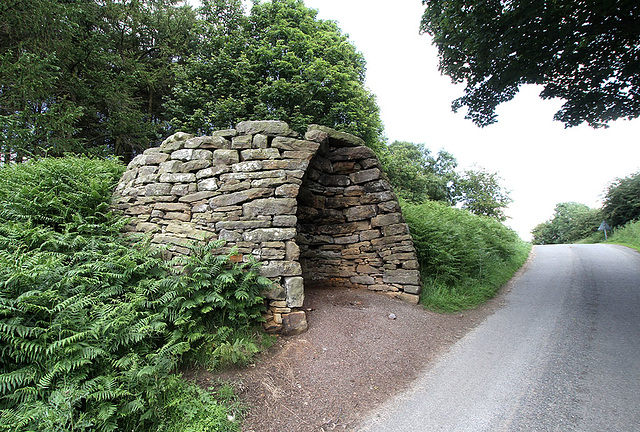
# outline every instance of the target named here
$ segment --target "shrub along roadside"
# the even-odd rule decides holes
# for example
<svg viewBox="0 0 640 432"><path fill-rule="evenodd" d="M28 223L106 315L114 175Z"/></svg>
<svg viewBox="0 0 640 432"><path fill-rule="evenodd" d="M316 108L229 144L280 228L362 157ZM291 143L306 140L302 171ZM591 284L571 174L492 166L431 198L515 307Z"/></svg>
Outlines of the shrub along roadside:
<svg viewBox="0 0 640 432"><path fill-rule="evenodd" d="M522 266L529 253L531 246L520 239L516 233L493 218L473 215L467 211L450 207L439 202L427 202L417 205L403 203L403 213L411 231L420 264L423 283L422 303L429 309L450 312L471 308L495 295L498 289L512 277L516 270Z"/></svg>
<svg viewBox="0 0 640 432"><path fill-rule="evenodd" d="M634 221L617 228L614 228L613 232L610 234L606 243L617 244L629 247L640 251L640 221ZM604 243L604 233L599 232L579 242L588 244L593 243Z"/></svg>
<svg viewBox="0 0 640 432"><path fill-rule="evenodd" d="M271 282L259 276L256 263L232 264L229 255L217 256L211 253L218 243L194 249L192 256L168 262L144 241L134 242L119 235L124 221L107 211L112 190L124 167L115 161L69 157L58 159L46 159L0 168L0 392L0 431L108 431L119 430L158 431L237 430L238 426L227 419L227 409L207 393L175 377L175 369L186 362L206 362L212 365L248 357L256 346L237 335L248 334L260 319L264 302L259 293Z"/></svg>

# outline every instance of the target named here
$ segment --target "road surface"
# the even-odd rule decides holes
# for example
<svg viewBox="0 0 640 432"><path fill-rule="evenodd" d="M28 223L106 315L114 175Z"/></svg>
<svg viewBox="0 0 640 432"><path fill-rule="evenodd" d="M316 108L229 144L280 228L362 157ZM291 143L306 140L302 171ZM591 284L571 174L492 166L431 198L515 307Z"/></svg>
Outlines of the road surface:
<svg viewBox="0 0 640 432"><path fill-rule="evenodd" d="M406 393L397 397L361 424L359 431L379 432L484 431L534 431L625 432L640 431L640 253L624 247L611 245L555 245L535 247L525 271L511 283L506 305L460 341Z"/></svg>

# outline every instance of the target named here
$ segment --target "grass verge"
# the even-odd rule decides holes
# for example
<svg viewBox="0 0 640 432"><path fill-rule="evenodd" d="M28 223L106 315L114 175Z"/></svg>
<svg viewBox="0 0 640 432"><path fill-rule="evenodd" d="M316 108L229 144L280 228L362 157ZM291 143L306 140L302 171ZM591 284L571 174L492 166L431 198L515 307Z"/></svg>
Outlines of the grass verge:
<svg viewBox="0 0 640 432"><path fill-rule="evenodd" d="M516 233L495 219L474 215L465 210L453 208L441 203L427 202L419 205L403 204L403 212L411 231L420 264L423 283L422 304L429 309L446 312L454 312L474 307L494 296L500 287L509 280L525 261L532 246L521 240Z"/></svg>

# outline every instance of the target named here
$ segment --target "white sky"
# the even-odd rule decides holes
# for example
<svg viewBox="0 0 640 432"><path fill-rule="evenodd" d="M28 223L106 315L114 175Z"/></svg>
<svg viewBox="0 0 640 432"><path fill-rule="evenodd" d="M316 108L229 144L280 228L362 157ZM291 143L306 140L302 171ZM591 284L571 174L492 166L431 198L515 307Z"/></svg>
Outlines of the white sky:
<svg viewBox="0 0 640 432"><path fill-rule="evenodd" d="M463 110L455 115L450 108L452 100L463 95L464 85L453 85L448 77L439 74L437 52L428 35L419 35L419 24L423 10L421 0L305 0L306 5L319 11L318 18L335 20L367 61L367 85L377 98L388 139L423 143L434 152L444 148L457 158L460 168L468 168L474 164L499 173L514 202L509 207L507 213L510 218L506 223L518 232L523 239L529 240L531 228L550 218L557 203L575 200L591 207L599 207L605 186L616 177L624 177L640 169L640 120L614 122L609 129L595 130L585 125L568 129L561 123L553 120L553 115L561 105L561 100L544 101L537 96L542 88L524 87L516 98L498 107L498 123L481 129L465 118Z"/></svg>
<svg viewBox="0 0 640 432"><path fill-rule="evenodd" d="M531 228L550 218L557 203L571 201L581 202L591 207L600 207L602 194L607 184L617 177L624 177L640 169L640 120L614 122L609 129L594 130L586 125L565 130L562 123L553 121L553 115L561 105L560 101L543 101L537 96L541 89L532 86L523 88L516 98L498 107L499 123L480 129L464 117L463 109L456 115L450 109L452 101L463 94L464 85L453 85L448 77L439 74L437 52L428 35L419 35L419 24L424 8L419 0L304 0L307 6L318 10L320 19L335 20L359 51L363 53L367 62L367 85L376 96L389 142L399 140L425 144L433 152L444 149L456 156L461 170L476 165L499 173L514 202L508 207L507 214L510 218L506 223L518 232L523 239L529 240Z"/></svg>

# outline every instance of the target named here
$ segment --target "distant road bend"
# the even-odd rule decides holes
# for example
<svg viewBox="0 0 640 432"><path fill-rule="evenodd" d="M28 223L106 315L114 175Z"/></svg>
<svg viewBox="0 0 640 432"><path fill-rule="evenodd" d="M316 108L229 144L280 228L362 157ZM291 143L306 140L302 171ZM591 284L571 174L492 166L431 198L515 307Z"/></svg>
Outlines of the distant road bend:
<svg viewBox="0 0 640 432"><path fill-rule="evenodd" d="M512 281L505 306L462 339L421 378L410 391L396 398L363 422L359 430L372 432L491 431L627 432L640 431L640 253L622 246L606 245L556 245L534 247L534 256L523 274Z"/></svg>

